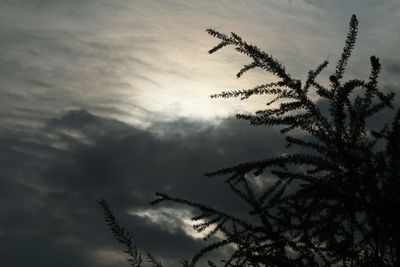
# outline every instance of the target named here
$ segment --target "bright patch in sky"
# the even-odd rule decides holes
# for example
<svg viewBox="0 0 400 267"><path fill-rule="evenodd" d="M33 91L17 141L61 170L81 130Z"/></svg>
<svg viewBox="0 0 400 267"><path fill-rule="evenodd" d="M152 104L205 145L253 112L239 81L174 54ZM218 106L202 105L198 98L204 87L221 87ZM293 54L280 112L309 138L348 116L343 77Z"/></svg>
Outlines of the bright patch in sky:
<svg viewBox="0 0 400 267"><path fill-rule="evenodd" d="M200 233L192 228L193 223L190 218L195 216L188 210L180 208L178 209L161 207L157 209L149 209L133 210L129 212L130 215L134 215L147 220L155 224L165 230L171 233L174 233L179 230L183 231L187 235L195 239L201 239L205 237L209 231L205 231ZM200 220L195 222L197 224L205 221Z"/></svg>

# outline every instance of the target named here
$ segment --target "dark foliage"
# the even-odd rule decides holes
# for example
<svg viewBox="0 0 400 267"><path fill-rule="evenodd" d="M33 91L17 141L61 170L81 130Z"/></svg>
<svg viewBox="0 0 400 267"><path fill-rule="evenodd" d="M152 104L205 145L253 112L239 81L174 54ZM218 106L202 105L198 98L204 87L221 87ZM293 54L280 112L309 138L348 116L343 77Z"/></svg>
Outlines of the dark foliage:
<svg viewBox="0 0 400 267"><path fill-rule="evenodd" d="M392 122L381 129L370 129L367 124L367 119L386 108L392 108L393 93L384 93L378 87L377 81L381 67L378 57L371 56L371 72L368 80L355 79L344 81L343 77L356 40L358 25L358 19L353 14L343 51L328 86L316 81L316 77L328 66L327 60L309 72L305 83L291 76L277 59L242 40L237 34L226 35L211 29L206 31L221 42L208 52L213 53L227 46L232 46L239 52L249 57L252 61L240 70L237 77L254 68L258 68L275 75L280 81L261 85L250 89L224 92L210 96L214 98L238 97L243 100L256 95L271 95L274 99L267 103L267 108L251 114L238 114L236 118L247 120L254 126L279 126L289 146L297 146L302 149L300 153L286 153L279 156L245 163L208 173L207 176L227 176L225 181L228 187L249 206L249 218L239 218L205 205L159 193L153 203L172 202L198 209L199 215L193 218L194 228L199 232L210 231L205 238L211 242L193 257L191 262L185 262L185 266L194 266L199 259L209 252L229 245L233 247L230 257L220 261L225 266L400 266L400 172L400 109ZM135 263L138 258L136 249L132 247L129 237L115 220L105 203L101 203L106 212L106 218L117 240L128 247L127 252ZM263 174L268 169L276 178L275 183L259 193L252 187L251 178ZM329 103L329 113L324 115L311 96L315 92L320 99ZM209 266L218 266L213 262L209 261ZM279 107L270 107L274 102Z"/></svg>

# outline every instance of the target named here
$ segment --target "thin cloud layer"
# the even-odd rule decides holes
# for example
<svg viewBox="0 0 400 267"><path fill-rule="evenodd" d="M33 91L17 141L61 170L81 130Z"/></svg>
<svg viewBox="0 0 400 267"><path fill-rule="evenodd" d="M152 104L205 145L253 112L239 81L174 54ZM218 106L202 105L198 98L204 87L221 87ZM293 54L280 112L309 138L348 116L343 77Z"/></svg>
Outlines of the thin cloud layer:
<svg viewBox="0 0 400 267"><path fill-rule="evenodd" d="M82 1L10 0L0 2L0 49L1 115L0 122L3 127L22 127L38 125L43 120L74 108L87 108L96 114L120 119L132 124L148 126L153 120L145 110L162 113L164 121L180 117L188 117L208 120L227 115L240 110L253 110L261 105L263 101L210 101L208 95L222 90L247 88L272 79L269 75L256 71L239 80L234 79L235 72L249 60L228 49L217 55L209 56L206 52L217 42L205 33L205 28L213 28L228 33L233 31L275 56L296 76L303 79L309 70L328 57L331 62L331 70L340 53L347 29L347 22L353 12L360 18L360 35L355 54L350 65L350 74L365 77L369 70L368 56L375 54L390 65L395 66L400 63L398 25L399 17L399 4L394 1L386 1L377 5L372 1L274 1L258 0L232 3L228 1L104 1ZM394 83L395 76L385 72L383 82Z"/></svg>

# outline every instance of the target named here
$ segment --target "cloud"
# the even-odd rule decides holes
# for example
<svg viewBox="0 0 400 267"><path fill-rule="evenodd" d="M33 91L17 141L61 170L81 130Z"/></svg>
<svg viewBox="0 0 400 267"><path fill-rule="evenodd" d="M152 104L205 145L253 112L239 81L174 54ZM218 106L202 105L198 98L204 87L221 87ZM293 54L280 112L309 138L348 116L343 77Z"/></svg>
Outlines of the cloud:
<svg viewBox="0 0 400 267"><path fill-rule="evenodd" d="M209 231L207 231L200 233L193 229L191 218L195 216L191 211L184 208L177 209L177 207L173 208L169 207L163 207L155 209L141 209L128 211L130 215L136 216L149 221L162 229L167 231L171 233L175 233L177 231L183 231L187 235L195 239L200 239L204 238ZM204 221L198 221L195 223L201 223Z"/></svg>
<svg viewBox="0 0 400 267"><path fill-rule="evenodd" d="M261 82L270 81L272 77L260 71L252 72L240 80L234 80L234 74L249 60L228 49L214 56L207 55L207 51L217 42L205 33L206 28L215 28L227 33L234 31L250 42L275 56L297 77L304 78L309 70L329 56L334 63L341 51L347 29L347 23L352 12L360 15L360 36L355 55L349 69L358 76L368 74L368 57L373 54L400 62L396 44L399 42L396 11L400 6L393 2L377 5L356 1L345 2L303 1L275 1L257 0L231 5L229 1L125 1L85 1L11 0L0 3L0 77L2 98L0 102L1 113L10 115L0 120L7 127L24 127L33 125L72 108L86 108L99 115L120 119L130 123L146 125L152 120L144 110L161 113L167 119L185 117L211 120L221 116L226 117L233 111L241 111L261 107L263 101L210 101L208 95L222 90L248 88ZM389 83L396 77L388 77Z"/></svg>
<svg viewBox="0 0 400 267"><path fill-rule="evenodd" d="M400 61L397 61L393 59L385 59L383 63L384 70L385 70L391 74L396 75L396 76L400 74Z"/></svg>
<svg viewBox="0 0 400 267"><path fill-rule="evenodd" d="M96 200L106 198L121 221L132 233L136 242L144 248L151 246L153 253L169 260L192 256L204 244L189 226L189 219L195 211L163 206L152 208L148 203L155 198L154 192L161 191L177 196L202 202L232 212L244 205L226 189L222 178L206 178L201 175L210 170L217 169L247 160L256 159L277 153L284 146L275 131L251 127L245 122L228 119L217 125L197 121L183 120L168 122L161 122L146 130L138 129L118 121L93 115L85 110L73 110L47 122L44 128L36 133L25 133L2 134L0 144L7 157L2 156L0 162L2 171L0 184L2 203L0 225L3 241L0 245L1 257L10 266L39 266L54 264L58 261L67 266L73 262L73 266L95 266L99 259L107 258L101 266L112 266L121 260L120 248L115 244L106 226ZM25 245L19 245L12 240L22 241ZM100 255L96 261L94 255ZM22 259L18 254L25 255Z"/></svg>

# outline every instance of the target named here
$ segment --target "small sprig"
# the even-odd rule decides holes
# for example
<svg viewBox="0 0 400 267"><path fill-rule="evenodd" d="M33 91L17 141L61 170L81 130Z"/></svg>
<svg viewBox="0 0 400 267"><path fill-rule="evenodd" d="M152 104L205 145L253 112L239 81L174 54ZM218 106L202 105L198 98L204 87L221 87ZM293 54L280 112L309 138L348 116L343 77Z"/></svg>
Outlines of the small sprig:
<svg viewBox="0 0 400 267"><path fill-rule="evenodd" d="M97 202L102 208L104 213L104 217L106 221L116 240L120 243L126 246L126 250L124 252L128 254L130 257L128 261L132 267L142 267L143 260L142 256L138 251L137 247L133 244L132 239L132 235L121 226L119 222L113 214L107 202L103 198Z"/></svg>
<svg viewBox="0 0 400 267"><path fill-rule="evenodd" d="M109 227L115 238L119 243L123 244L127 248L123 251L128 254L129 258L127 260L132 267L143 267L143 256L139 251L137 247L132 241L132 235L122 227L112 212L107 202L103 198L97 202L102 208L104 213L104 217ZM154 267L163 267L162 262L153 255L149 249L146 253L146 258L147 262L151 264Z"/></svg>

